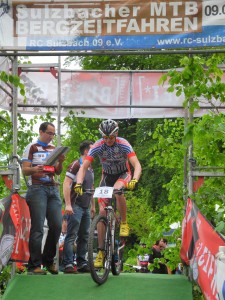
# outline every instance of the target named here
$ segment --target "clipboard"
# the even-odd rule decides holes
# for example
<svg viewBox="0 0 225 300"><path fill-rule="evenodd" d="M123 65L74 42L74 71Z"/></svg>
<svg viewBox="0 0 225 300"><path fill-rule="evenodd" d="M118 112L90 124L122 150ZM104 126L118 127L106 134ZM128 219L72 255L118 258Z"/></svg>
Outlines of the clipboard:
<svg viewBox="0 0 225 300"><path fill-rule="evenodd" d="M48 156L45 162L44 161L44 165L51 166L53 166L57 161L59 156L62 155L66 155L70 149L70 147L64 146L59 146L55 148Z"/></svg>

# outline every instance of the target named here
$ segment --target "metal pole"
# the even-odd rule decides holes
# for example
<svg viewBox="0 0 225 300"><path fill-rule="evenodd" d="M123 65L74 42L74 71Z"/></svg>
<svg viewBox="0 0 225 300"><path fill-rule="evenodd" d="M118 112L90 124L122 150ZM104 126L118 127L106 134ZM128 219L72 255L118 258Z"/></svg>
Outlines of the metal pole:
<svg viewBox="0 0 225 300"><path fill-rule="evenodd" d="M58 91L57 108L57 134L58 132L57 139L57 145L60 146L61 144L61 58L62 57L58 56ZM57 248L55 262L58 270L59 268L59 241L57 244ZM60 174L58 177L60 183Z"/></svg>
<svg viewBox="0 0 225 300"><path fill-rule="evenodd" d="M188 179L188 196L190 197L193 193L193 178L192 174L194 162L193 157L193 137L189 143L188 152L189 174ZM191 97L188 102L188 124L191 124L193 121L193 113L191 111L191 107L193 100ZM192 56L192 54L189 54L189 58L193 57Z"/></svg>
<svg viewBox="0 0 225 300"><path fill-rule="evenodd" d="M136 50L112 50L114 51L107 50L99 51L101 50L83 51L75 51L77 50L71 51L65 51L61 52L59 51L55 51L58 56L97 56L110 55L108 56L129 55L163 55L182 54L186 55L191 54L206 54L225 53L225 48L220 48L222 49L197 49L175 50L168 50L164 49L156 50L142 50L144 51ZM1 48L0 52L0 56L52 56L54 51L25 51L23 50L16 52L11 51L11 49L6 49L2 50Z"/></svg>
<svg viewBox="0 0 225 300"><path fill-rule="evenodd" d="M193 177L192 175L194 162L193 157L193 140L192 138L189 144L188 151L189 170L188 190L188 194L190 197L193 193ZM189 100L189 116L188 121L189 119L189 124L193 122L193 114L190 109L193 100L191 97Z"/></svg>
<svg viewBox="0 0 225 300"><path fill-rule="evenodd" d="M183 198L185 205L186 205L188 189L188 148L187 146L184 156L184 161L183 166L184 164L184 171L183 188ZM188 111L186 108L185 112L184 123L184 131L187 127L188 123Z"/></svg>
<svg viewBox="0 0 225 300"><path fill-rule="evenodd" d="M13 179L13 191L16 191L20 189L20 182L19 169L17 153L17 141L18 135L17 130L18 126L17 121L17 107L18 91L17 86L16 88L13 84L13 90L12 114L13 134L13 155L12 159ZM16 55L13 59L12 64L12 74L15 76L19 75L18 74L18 61Z"/></svg>
<svg viewBox="0 0 225 300"><path fill-rule="evenodd" d="M12 103L12 115L13 135L13 148L12 153L13 151L12 161L12 165L8 167L13 169L12 170L12 177L13 183L12 192L17 192L20 188L20 180L19 167L17 153L17 137L18 139L17 130L18 126L17 121L17 103L18 93L17 89L18 88L13 85L13 89L12 96L13 96ZM18 74L18 62L17 57L16 55L13 59L12 64L12 74L15 76L19 75ZM15 274L16 269L15 262L12 263L11 274L11 279Z"/></svg>
<svg viewBox="0 0 225 300"><path fill-rule="evenodd" d="M58 131L57 140L57 145L60 146L61 144L61 58L62 57L58 56L58 93L57 112L57 133Z"/></svg>

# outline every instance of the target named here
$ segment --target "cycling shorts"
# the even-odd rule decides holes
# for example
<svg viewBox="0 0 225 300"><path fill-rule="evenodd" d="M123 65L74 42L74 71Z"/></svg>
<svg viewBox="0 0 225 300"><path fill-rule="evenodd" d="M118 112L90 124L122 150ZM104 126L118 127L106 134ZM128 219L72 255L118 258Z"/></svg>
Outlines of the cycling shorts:
<svg viewBox="0 0 225 300"><path fill-rule="evenodd" d="M113 187L117 181L120 181L124 183L124 187L131 179L131 173L128 171L123 173L114 175L110 174L103 173L102 176L99 187L106 186ZM104 206L105 208L106 204L107 206L108 200L107 198L98 198L98 203Z"/></svg>

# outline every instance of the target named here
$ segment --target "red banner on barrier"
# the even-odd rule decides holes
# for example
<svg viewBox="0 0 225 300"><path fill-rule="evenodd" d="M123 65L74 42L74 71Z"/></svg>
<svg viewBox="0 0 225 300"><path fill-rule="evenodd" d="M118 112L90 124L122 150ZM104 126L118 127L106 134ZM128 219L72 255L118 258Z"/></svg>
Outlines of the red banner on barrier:
<svg viewBox="0 0 225 300"><path fill-rule="evenodd" d="M28 247L30 228L30 216L29 209L26 203L25 198L22 197L18 194L13 194L11 198L12 198L12 201L10 209L10 215L14 224L16 231L11 259L15 261L20 261L27 262L29 258L29 245Z"/></svg>
<svg viewBox="0 0 225 300"><path fill-rule="evenodd" d="M217 283L216 274L216 261L215 257L219 250L219 246L225 246L225 240L220 234L216 232L212 225L205 218L201 213L198 208L192 200L188 199L186 210L186 214L182 226L182 245L180 254L181 258L185 263L189 265L191 270L191 274L193 278L200 286L205 299L211 300L218 299Z"/></svg>
<svg viewBox="0 0 225 300"><path fill-rule="evenodd" d="M11 195L8 196L0 200L0 230L1 234L0 241L0 271L6 266L10 258L12 251L14 242L15 232L15 227L13 223L9 212L10 211L11 201L12 203Z"/></svg>

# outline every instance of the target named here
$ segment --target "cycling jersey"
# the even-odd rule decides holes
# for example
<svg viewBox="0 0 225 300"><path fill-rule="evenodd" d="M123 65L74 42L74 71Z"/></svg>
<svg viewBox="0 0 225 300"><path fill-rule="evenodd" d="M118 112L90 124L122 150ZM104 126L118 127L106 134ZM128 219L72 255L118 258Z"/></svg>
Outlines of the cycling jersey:
<svg viewBox="0 0 225 300"><path fill-rule="evenodd" d="M128 158L129 158L136 155L132 147L126 139L120 137L116 137L116 139L115 143L111 146L107 146L103 139L97 140L89 151L87 156L85 159L89 160L91 163L94 159L94 158L98 156L103 169L103 173L115 175L124 173L128 171L130 172L130 167L128 162Z"/></svg>
<svg viewBox="0 0 225 300"><path fill-rule="evenodd" d="M43 165L44 165L46 160L48 156L55 148L56 147L52 144L47 144L38 140L37 141L29 144L25 149L23 155L22 161L25 162L31 162L32 166ZM55 185L54 177L53 173L42 172L44 173L35 173L29 176L28 177L28 185L37 184L51 185Z"/></svg>
<svg viewBox="0 0 225 300"><path fill-rule="evenodd" d="M75 203L79 206L83 208L87 208L89 207L92 196L91 194L85 193L81 196L75 193L74 188L74 187L76 183L76 175L79 170L79 169L82 164L82 158L78 159L80 160L76 160L71 163L67 169L66 174L66 176L73 180L73 182L71 186L71 204ZM94 179L94 175L92 167L90 166L87 171L84 178L83 184L83 188L86 189L91 189L93 186Z"/></svg>

